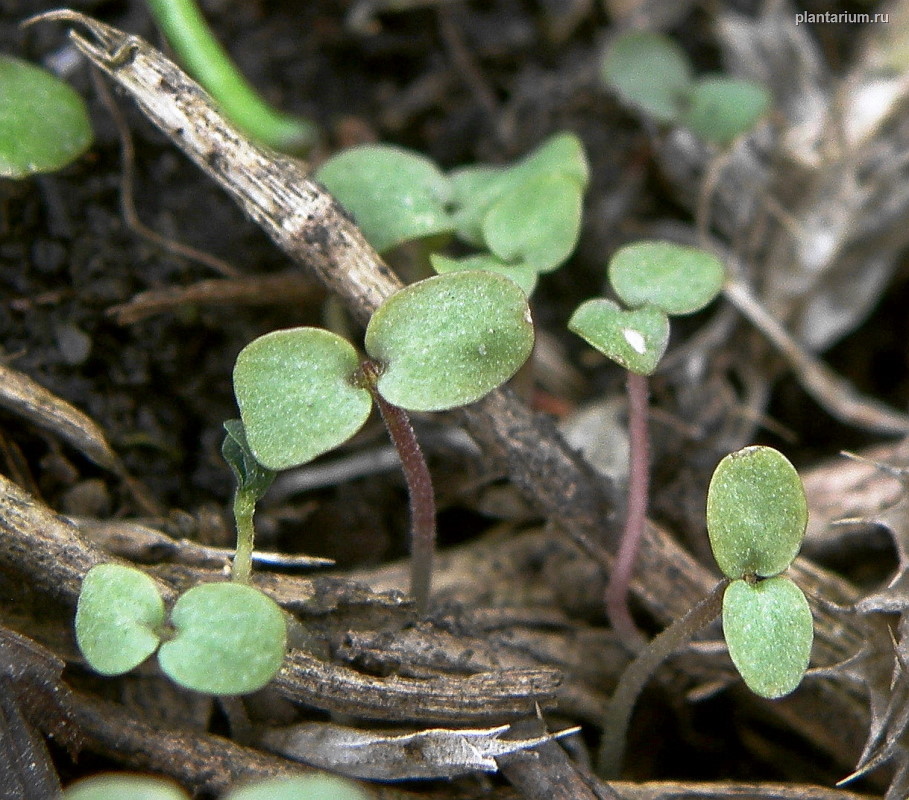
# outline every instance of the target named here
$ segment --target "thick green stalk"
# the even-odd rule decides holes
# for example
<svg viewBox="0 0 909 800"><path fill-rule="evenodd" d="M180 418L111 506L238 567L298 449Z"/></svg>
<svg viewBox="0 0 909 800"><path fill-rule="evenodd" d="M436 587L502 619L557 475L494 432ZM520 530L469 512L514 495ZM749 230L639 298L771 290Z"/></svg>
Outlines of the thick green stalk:
<svg viewBox="0 0 909 800"><path fill-rule="evenodd" d="M267 104L236 68L225 50L214 36L193 0L147 0L150 10L170 43L187 69L204 87L221 107L226 115L251 138L281 151L295 153L306 152L314 143L317 137L315 126L307 121L279 111Z"/></svg>
<svg viewBox="0 0 909 800"><path fill-rule="evenodd" d="M255 492L238 489L234 496L233 509L237 534L237 544L232 569L232 579L236 582L246 584L250 582L252 563L252 555L254 544L254 525L253 521L257 497Z"/></svg>

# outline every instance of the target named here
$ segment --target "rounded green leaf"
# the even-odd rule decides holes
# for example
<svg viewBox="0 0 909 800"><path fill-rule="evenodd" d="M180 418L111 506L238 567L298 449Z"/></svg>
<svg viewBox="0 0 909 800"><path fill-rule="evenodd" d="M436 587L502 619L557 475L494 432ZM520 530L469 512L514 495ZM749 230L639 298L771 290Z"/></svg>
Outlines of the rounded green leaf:
<svg viewBox="0 0 909 800"><path fill-rule="evenodd" d="M317 774L297 777L282 777L263 780L230 791L222 800L366 800L366 796L352 783L336 776L325 774Z"/></svg>
<svg viewBox="0 0 909 800"><path fill-rule="evenodd" d="M102 675L118 675L130 671L152 654L159 644L158 630L163 623L165 611L163 601L153 580L143 572L135 568L113 564L100 564L86 572L78 601L75 619L75 630L78 646L90 666Z"/></svg>
<svg viewBox="0 0 909 800"><path fill-rule="evenodd" d="M77 781L66 788L63 793L63 800L189 800L189 795L171 781L149 776L120 773L113 773L94 776Z"/></svg>
<svg viewBox="0 0 909 800"><path fill-rule="evenodd" d="M503 261L530 266L541 272L552 270L567 259L576 246L580 232L582 208L582 192L577 182L570 177L558 174L541 174L525 181L493 203L484 218L482 228L484 239L490 250Z"/></svg>
<svg viewBox="0 0 909 800"><path fill-rule="evenodd" d="M534 333L526 296L514 282L493 272L465 271L439 275L408 286L385 301L375 312L366 330L365 347L371 357L385 366L378 382L378 390L388 402L407 409L426 411L447 409L474 402L509 379L527 359L533 347Z"/></svg>
<svg viewBox="0 0 909 800"><path fill-rule="evenodd" d="M272 332L253 341L240 352L234 370L234 388L248 444L257 461L271 470L279 470L303 464L343 443L362 427L369 415L372 401L368 390L354 385L350 380L360 365L357 353L349 342L328 331L305 327Z"/></svg>
<svg viewBox="0 0 909 800"><path fill-rule="evenodd" d="M789 578L777 576L751 584L742 580L733 581L726 589L723 600L723 630L732 660L747 685L754 693L767 698L777 698L792 692L799 684L809 664L813 637L813 621L808 603L802 591Z"/></svg>
<svg viewBox="0 0 909 800"><path fill-rule="evenodd" d="M484 219L495 202L507 194L514 193L525 199L531 196L530 189L522 189L528 182L544 176L560 177L571 181L581 193L589 181L589 167L581 141L575 134L561 133L550 137L535 150L511 167L472 166L453 171L450 175L454 194L454 220L458 237L474 246L488 246L483 231Z"/></svg>
<svg viewBox="0 0 909 800"><path fill-rule="evenodd" d="M66 84L48 71L23 61L6 56L0 56L0 177L22 178L34 173L54 171L63 167L75 159L88 148L92 140L92 132L85 104L81 97Z"/></svg>
<svg viewBox="0 0 909 800"><path fill-rule="evenodd" d="M708 76L696 82L689 96L687 104L680 121L702 139L721 145L727 144L753 127L770 106L771 98L767 90L755 82L728 78L724 76Z"/></svg>
<svg viewBox="0 0 909 800"><path fill-rule="evenodd" d="M453 258L440 254L430 254L430 261L436 272L440 274L449 272L479 270L497 273L515 282L529 298L536 286L538 277L538 271L531 266L507 264L492 254L481 254L459 258Z"/></svg>
<svg viewBox="0 0 909 800"><path fill-rule="evenodd" d="M622 99L646 112L659 121L672 122L677 118L681 110L681 104L690 87L692 76L690 62L684 51L672 40L661 34L644 31L631 31L620 36L612 42L605 53L601 68L601 76L604 82L618 93Z"/></svg>
<svg viewBox="0 0 909 800"><path fill-rule="evenodd" d="M568 328L581 337L599 351L629 371L642 375L649 375L655 370L667 347L669 336L669 320L664 312L653 305L630 311L623 310L616 304L606 299L597 298L586 301L577 308L568 323Z"/></svg>
<svg viewBox="0 0 909 800"><path fill-rule="evenodd" d="M707 498L707 527L714 556L723 573L734 580L750 574L764 577L778 574L787 568L798 553L807 524L808 510L803 486L796 470L783 455L771 447L753 445L726 456L717 467L710 482Z"/></svg>
<svg viewBox="0 0 909 800"><path fill-rule="evenodd" d="M449 180L432 161L415 153L389 145L363 145L345 150L324 163L316 173L316 178L321 181L342 205L352 213L365 237L378 252L383 252L404 242L453 230L453 222L447 208L452 198L452 187Z"/></svg>
<svg viewBox="0 0 909 800"><path fill-rule="evenodd" d="M716 257L706 251L663 241L642 241L621 248L612 257L608 266L609 280L614 290L623 302L632 307L653 304L671 315L681 315L695 312L705 307L720 293L725 279L725 268Z"/></svg>
<svg viewBox="0 0 909 800"><path fill-rule="evenodd" d="M281 668L286 649L286 626L282 611L273 600L252 586L236 583L209 583L194 587L180 597L172 609L171 620L176 632L174 638L160 645L158 657L161 668L172 680L188 689L214 695L232 695L253 692L265 686Z"/></svg>

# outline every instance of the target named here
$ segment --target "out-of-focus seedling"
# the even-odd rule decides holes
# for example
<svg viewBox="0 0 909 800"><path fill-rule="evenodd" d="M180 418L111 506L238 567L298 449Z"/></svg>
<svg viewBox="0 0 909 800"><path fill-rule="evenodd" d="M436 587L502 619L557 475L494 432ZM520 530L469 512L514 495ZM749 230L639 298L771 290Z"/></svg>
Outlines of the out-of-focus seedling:
<svg viewBox="0 0 909 800"><path fill-rule="evenodd" d="M221 800L366 800L365 795L350 782L336 776L325 774L316 774L296 777L271 778L231 790Z"/></svg>
<svg viewBox="0 0 909 800"><path fill-rule="evenodd" d="M516 164L508 167L474 166L458 169L446 175L427 157L389 145L364 145L346 150L325 162L315 175L355 217L367 240L381 253L406 242L447 233L481 252L456 258L439 252L429 255L433 268L440 273L465 270L485 270L507 275L530 294L539 275L555 269L571 255L579 237L583 194L589 180L589 170L580 140L572 134L557 134Z"/></svg>
<svg viewBox="0 0 909 800"><path fill-rule="evenodd" d="M601 67L601 77L624 101L640 109L662 124L682 124L704 140L721 146L726 145L753 127L770 106L771 98L766 89L754 82L730 78L721 74L712 74L696 79L688 56L673 40L661 34L647 31L631 31L616 38L605 52Z"/></svg>
<svg viewBox="0 0 909 800"><path fill-rule="evenodd" d="M709 304L720 293L724 279L724 268L720 261L706 251L662 241L645 241L629 245L617 251L608 264L608 278L614 292L630 309L625 309L603 297L583 302L571 317L568 327L602 353L628 370L627 386L629 417L629 470L626 524L607 590L606 605L611 624L626 641L637 642L641 639L628 610L627 595L637 551L646 521L649 475L648 396L647 376L655 371L667 347L669 336L669 316L694 313Z"/></svg>
<svg viewBox="0 0 909 800"><path fill-rule="evenodd" d="M329 774L314 774L304 776L278 777L250 782L232 789L222 796L220 800L366 800L365 795L351 782ZM82 779L70 785L63 793L62 800L189 800L189 795L171 781L151 776L122 773L106 773Z"/></svg>
<svg viewBox="0 0 909 800"><path fill-rule="evenodd" d="M503 276L477 271L441 275L412 284L388 298L374 313L365 332L365 349L368 357L362 364L351 343L329 331L307 327L271 332L249 343L238 356L234 372L234 387L250 451L265 468L276 471L303 464L345 442L363 426L375 401L398 451L410 493L412 573L411 592L421 613L428 604L435 535L435 505L429 472L405 411L439 411L473 403L509 379L530 355L534 337L526 296L516 284Z"/></svg>
<svg viewBox="0 0 909 800"><path fill-rule="evenodd" d="M753 446L728 455L717 466L708 489L707 522L712 551L725 577L698 605L655 637L622 674L607 710L600 756L600 771L607 776L616 776L621 766L628 724L638 695L661 662L722 613L723 631L732 661L748 687L758 696L774 699L795 691L807 670L813 639L813 619L804 593L783 573L798 553L807 524L807 504L802 483L793 465L780 453L771 447Z"/></svg>
<svg viewBox="0 0 909 800"><path fill-rule="evenodd" d="M129 798L133 800L189 800L189 795L171 781L151 776L122 773L108 773L81 779L64 789L62 800L125 800Z"/></svg>
<svg viewBox="0 0 909 800"><path fill-rule="evenodd" d="M0 177L23 178L33 174L58 170L73 161L87 149L92 141L92 132L86 107L82 98L65 83L48 71L16 58L0 55Z"/></svg>
<svg viewBox="0 0 909 800"><path fill-rule="evenodd" d="M308 151L316 142L318 133L315 125L307 120L279 111L268 104L239 72L222 46L213 35L197 5L191 0L147 0L150 10L170 43L188 70L212 96L228 118L252 139L284 152L301 153Z"/></svg>

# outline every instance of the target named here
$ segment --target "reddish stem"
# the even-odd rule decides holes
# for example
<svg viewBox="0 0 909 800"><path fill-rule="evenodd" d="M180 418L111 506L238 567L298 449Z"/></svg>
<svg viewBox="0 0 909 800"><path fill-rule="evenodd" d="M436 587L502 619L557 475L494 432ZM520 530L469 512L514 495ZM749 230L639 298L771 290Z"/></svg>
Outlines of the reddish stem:
<svg viewBox="0 0 909 800"><path fill-rule="evenodd" d="M411 521L411 579L410 592L414 599L418 613L423 616L428 609L436 536L436 508L431 476L425 459L406 411L384 399L377 390L378 368L373 362L365 361L361 368L373 397L378 407L390 437L398 453L409 492L409 506Z"/></svg>
<svg viewBox="0 0 909 800"><path fill-rule="evenodd" d="M626 518L624 530L606 593L606 608L611 625L622 640L637 645L642 643L642 637L631 616L628 605L628 593L635 561L646 523L649 486L648 381L646 376L629 372L627 378L628 415L629 419L629 468Z"/></svg>

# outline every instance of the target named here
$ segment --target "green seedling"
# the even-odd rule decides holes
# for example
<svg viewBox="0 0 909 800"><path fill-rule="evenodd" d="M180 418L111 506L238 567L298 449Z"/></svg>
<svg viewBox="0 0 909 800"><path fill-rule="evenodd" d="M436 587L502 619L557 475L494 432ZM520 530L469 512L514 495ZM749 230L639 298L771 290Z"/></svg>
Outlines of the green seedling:
<svg viewBox="0 0 909 800"><path fill-rule="evenodd" d="M722 612L724 633L732 660L748 686L758 695L772 699L788 694L798 686L808 666L813 636L812 618L805 595L790 579L779 574L786 570L800 549L808 518L807 502L801 482L793 466L778 451L765 447L750 447L727 456L717 467L710 484L707 503L707 525L713 552L719 566L731 582L724 594Z"/></svg>
<svg viewBox="0 0 909 800"><path fill-rule="evenodd" d="M606 594L607 613L614 629L626 641L637 644L641 639L628 609L627 596L635 559L646 521L649 473L648 398L647 376L655 371L668 345L670 328L668 316L694 313L709 304L721 291L724 280L724 266L712 255L701 250L661 241L644 241L627 246L616 252L608 264L608 278L614 292L629 308L624 308L603 297L583 302L571 317L568 327L599 351L628 371L629 463L628 496L625 527Z"/></svg>
<svg viewBox="0 0 909 800"><path fill-rule="evenodd" d="M269 682L281 667L286 647L286 632L283 614L275 602L256 589L236 582L205 584L190 589L177 600L170 614L171 629L165 627L164 604L154 584L146 574L132 567L104 563L89 570L84 580L78 603L75 624L77 643L88 664L97 672L109 676L127 673L157 650L160 668L176 683L191 690L214 695L237 695L255 691Z"/></svg>
<svg viewBox="0 0 909 800"><path fill-rule="evenodd" d="M600 758L600 770L607 777L619 774L628 724L638 696L661 662L722 613L723 631L733 663L748 687L758 695L772 700L793 692L800 683L808 667L813 639L813 620L807 601L800 588L782 573L789 566L799 550L807 524L807 500L796 470L782 454L770 447L754 446L732 453L719 463L710 482L707 501L707 527L714 556L726 576L702 602L655 637L623 673L608 707Z"/></svg>
<svg viewBox="0 0 909 800"><path fill-rule="evenodd" d="M366 800L366 796L349 781L330 775L315 774L306 776L268 779L230 791L222 800Z"/></svg>
<svg viewBox="0 0 909 800"><path fill-rule="evenodd" d="M255 506L273 482L276 473L265 468L255 459L248 445L242 423L238 420L229 420L224 423L226 434L222 447L222 456L234 474L237 486L234 496L233 509L237 534L237 545L233 563L232 577L234 581L248 584L251 574L254 539L254 516Z"/></svg>
<svg viewBox="0 0 909 800"><path fill-rule="evenodd" d="M662 123L685 125L703 140L722 146L728 144L753 127L769 108L771 99L766 89L754 82L734 79L718 74L695 79L691 64L685 52L674 42L662 34L644 31L632 31L619 36L606 51L601 66L601 78L625 101Z"/></svg>
<svg viewBox="0 0 909 800"><path fill-rule="evenodd" d="M113 773L84 778L68 786L63 793L63 800L137 800L189 800L189 795L171 781L149 776Z"/></svg>
<svg viewBox="0 0 909 800"><path fill-rule="evenodd" d="M314 774L305 776L270 778L249 783L231 790L222 796L222 800L366 800L365 795L350 782L332 775ZM68 786L63 793L63 800L189 800L189 795L170 781L151 776L111 773L82 779Z"/></svg>
<svg viewBox="0 0 909 800"><path fill-rule="evenodd" d="M0 177L19 179L38 173L55 171L72 162L88 148L92 141L92 132L86 106L81 97L66 84L48 71L23 61L6 56L0 56Z"/></svg>
<svg viewBox="0 0 909 800"><path fill-rule="evenodd" d="M314 145L318 137L317 129L311 122L277 110L265 102L237 69L224 49L212 33L197 5L191 0L148 0L149 8L161 29L187 69L212 96L228 118L252 139L283 152L304 153Z"/></svg>
<svg viewBox="0 0 909 800"><path fill-rule="evenodd" d="M486 272L456 272L419 281L390 296L374 313L365 332L366 359L362 362L350 342L328 331L306 327L272 332L253 341L239 353L234 371L234 388L249 447L256 460L272 471L301 465L345 442L364 425L375 402L400 456L410 494L412 571L411 592L421 613L427 608L435 540L435 504L429 473L406 411L440 411L472 403L507 381L528 358L535 339L526 296L516 284L502 276Z"/></svg>
<svg viewBox="0 0 909 800"><path fill-rule="evenodd" d="M555 269L569 257L579 238L583 193L589 180L589 170L580 140L570 133L552 136L535 151L511 167L473 166L445 174L427 157L388 145L363 145L345 151L328 160L315 175L353 215L368 241L381 253L407 242L446 234L483 252L455 258L438 252L429 255L433 268L439 273L479 269L500 273L512 279L530 294L539 275Z"/></svg>

